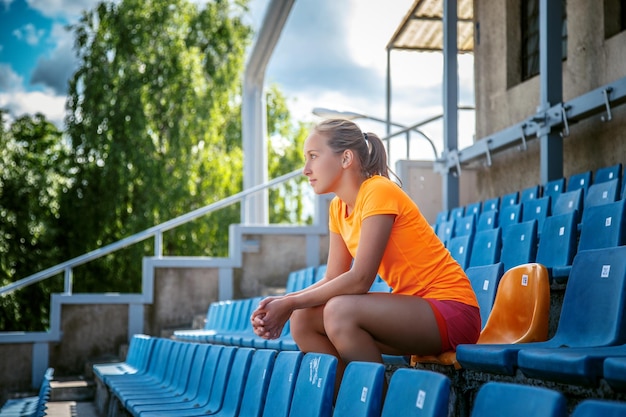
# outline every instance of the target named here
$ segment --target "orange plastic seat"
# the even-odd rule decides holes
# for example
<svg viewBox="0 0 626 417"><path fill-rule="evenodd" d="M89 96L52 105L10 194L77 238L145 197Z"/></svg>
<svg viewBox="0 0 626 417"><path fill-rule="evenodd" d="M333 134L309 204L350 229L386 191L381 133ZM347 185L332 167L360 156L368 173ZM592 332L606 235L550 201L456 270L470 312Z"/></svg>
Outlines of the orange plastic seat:
<svg viewBox="0 0 626 417"><path fill-rule="evenodd" d="M548 271L543 265L536 263L529 263L514 267L507 271L500 280L491 312L476 344L514 344L543 341L547 340L548 334L550 303L550 287ZM449 351L438 355L426 356L412 355L411 360L411 366L420 363L431 363L454 366L457 370L462 367L457 361L455 352Z"/></svg>

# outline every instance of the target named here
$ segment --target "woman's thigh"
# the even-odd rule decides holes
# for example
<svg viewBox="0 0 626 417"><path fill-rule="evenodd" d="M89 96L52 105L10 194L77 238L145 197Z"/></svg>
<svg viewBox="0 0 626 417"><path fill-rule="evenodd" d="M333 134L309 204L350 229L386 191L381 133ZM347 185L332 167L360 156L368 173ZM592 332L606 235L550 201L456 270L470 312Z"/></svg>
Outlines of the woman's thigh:
<svg viewBox="0 0 626 417"><path fill-rule="evenodd" d="M354 326L369 333L382 352L386 354L435 354L441 351L441 337L436 318L429 303L421 297L395 294L377 293L370 293L361 295L348 295L335 297L328 302L324 310L324 321L328 332L334 328L341 332L341 326Z"/></svg>

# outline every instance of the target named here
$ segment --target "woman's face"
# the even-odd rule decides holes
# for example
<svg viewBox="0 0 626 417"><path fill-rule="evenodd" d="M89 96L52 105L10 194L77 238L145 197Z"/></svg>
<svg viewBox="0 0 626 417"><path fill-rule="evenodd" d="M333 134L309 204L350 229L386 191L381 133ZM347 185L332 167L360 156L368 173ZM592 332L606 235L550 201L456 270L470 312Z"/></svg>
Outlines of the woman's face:
<svg viewBox="0 0 626 417"><path fill-rule="evenodd" d="M335 153L328 145L328 138L314 130L305 141L304 148L305 164L303 170L303 174L309 178L309 182L316 194L322 194L334 192L343 170L342 161L342 154Z"/></svg>

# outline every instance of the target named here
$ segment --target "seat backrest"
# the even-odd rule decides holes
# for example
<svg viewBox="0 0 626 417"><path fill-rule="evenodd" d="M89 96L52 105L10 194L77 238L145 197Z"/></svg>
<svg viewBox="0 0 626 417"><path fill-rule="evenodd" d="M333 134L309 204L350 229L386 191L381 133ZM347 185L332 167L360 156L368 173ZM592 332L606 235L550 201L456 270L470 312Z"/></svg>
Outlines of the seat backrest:
<svg viewBox="0 0 626 417"><path fill-rule="evenodd" d="M573 174L570 176L567 182L567 192L572 191L580 189L587 190L589 186L592 182L592 171L588 170L589 171L584 171L579 173Z"/></svg>
<svg viewBox="0 0 626 417"><path fill-rule="evenodd" d="M446 245L451 238L454 237L455 219L451 219L438 225L437 226L436 234L442 242Z"/></svg>
<svg viewBox="0 0 626 417"><path fill-rule="evenodd" d="M311 417L328 416L332 414L335 380L336 375L337 359L334 355L310 352L305 354L300 365L300 370L297 377L296 384L289 415L301 417Z"/></svg>
<svg viewBox="0 0 626 417"><path fill-rule="evenodd" d="M501 210L505 207L519 204L519 193L520 192L516 191L515 192L509 193L502 196L500 200L500 204L499 209Z"/></svg>
<svg viewBox="0 0 626 417"><path fill-rule="evenodd" d="M535 262L538 241L537 228L537 220L528 221L510 225L503 229L502 240L502 251L500 260L504 263L504 267L505 271L510 269L515 266L527 263Z"/></svg>
<svg viewBox="0 0 626 417"><path fill-rule="evenodd" d="M476 227L476 220L477 216L474 214L470 214L457 219L455 223L453 237L459 236L472 235L474 234Z"/></svg>
<svg viewBox="0 0 626 417"><path fill-rule="evenodd" d="M498 221L498 210L490 210L488 211L484 211L479 215L476 227L476 231L479 231L488 229L492 229L497 227Z"/></svg>
<svg viewBox="0 0 626 417"><path fill-rule="evenodd" d="M522 216L522 222L530 221L534 219L537 220L537 229L539 234L542 232L545 219L551 215L551 198L548 196L527 201L523 203Z"/></svg>
<svg viewBox="0 0 626 417"><path fill-rule="evenodd" d="M447 247L450 252L452 256L460 265L464 270L468 268L471 255L473 236L471 235L466 235L464 236L458 236L451 239L448 243Z"/></svg>
<svg viewBox="0 0 626 417"><path fill-rule="evenodd" d="M488 265L498 263L500 260L502 244L502 232L500 227L495 227L497 228L481 231L476 233L472 245L469 267L475 266Z"/></svg>
<svg viewBox="0 0 626 417"><path fill-rule="evenodd" d="M537 185L535 185L526 188L520 191L520 203L522 204L527 201L539 198L541 197L541 186Z"/></svg>
<svg viewBox="0 0 626 417"><path fill-rule="evenodd" d="M618 200L620 191L618 181L617 179L591 184L587 191L584 202L584 207L587 208L592 206L605 204L614 202Z"/></svg>
<svg viewBox="0 0 626 417"><path fill-rule="evenodd" d="M495 197L490 199L484 200L483 205L483 211L495 210L499 210L500 206L500 197Z"/></svg>
<svg viewBox="0 0 626 417"><path fill-rule="evenodd" d="M334 408L333 417L351 417L355 416L366 417L380 417L382 405L383 387L385 376L385 365L378 363L353 361L348 364L343 375Z"/></svg>
<svg viewBox="0 0 626 417"><path fill-rule="evenodd" d="M578 250L597 249L623 245L626 244L626 200L621 200L616 202L604 205L590 207L585 211L581 225L580 239L578 243Z"/></svg>
<svg viewBox="0 0 626 417"><path fill-rule="evenodd" d="M449 220L458 219L464 216L465 214L465 207L461 206L450 209L449 218Z"/></svg>
<svg viewBox="0 0 626 417"><path fill-rule="evenodd" d="M214 412L219 411L221 415L234 416L239 415L241 405L247 378L252 366L256 350L252 348L241 347L236 350L230 371L225 382L221 406L218 408L209 407L208 409ZM258 367L264 366L264 363L262 359L255 364ZM257 370L257 374L261 372Z"/></svg>
<svg viewBox="0 0 626 417"><path fill-rule="evenodd" d="M540 263L548 268L571 265L577 248L577 226L576 221L577 215L574 211L566 214L551 216L545 220L537 251L536 262Z"/></svg>
<svg viewBox="0 0 626 417"><path fill-rule="evenodd" d="M505 207L499 211L498 220L498 226L503 228L511 224L515 224L520 222L523 214L523 207L520 203L515 205L510 205Z"/></svg>
<svg viewBox="0 0 626 417"><path fill-rule="evenodd" d="M321 280L325 275L327 267L327 264L322 264L317 267L315 274L315 282L317 282Z"/></svg>
<svg viewBox="0 0 626 417"><path fill-rule="evenodd" d="M564 214L570 212L577 211L579 216L578 222L580 221L580 217L583 213L584 193L583 189L576 189L578 190L569 191L562 193L557 196L552 208L552 215L557 215Z"/></svg>
<svg viewBox="0 0 626 417"><path fill-rule="evenodd" d="M466 269L466 273L476 294L480 310L481 318L481 328L484 328L493 306L499 282L504 273L503 263L499 262L498 263L489 265L470 267Z"/></svg>
<svg viewBox="0 0 626 417"><path fill-rule="evenodd" d="M381 417L448 417L448 411L451 383L448 377L440 373L423 369L401 368L393 372L388 386Z"/></svg>
<svg viewBox="0 0 626 417"><path fill-rule="evenodd" d="M590 399L584 399L575 407L570 417L596 417L600 416L605 417L621 417L626 416L626 402L608 400Z"/></svg>
<svg viewBox="0 0 626 417"><path fill-rule="evenodd" d="M442 210L437 213L436 222L436 224L438 224L448 220L449 218L449 210Z"/></svg>
<svg viewBox="0 0 626 417"><path fill-rule="evenodd" d="M566 397L561 393L544 387L492 381L484 384L479 389L472 407L471 417L526 417L531 416L554 417L568 417Z"/></svg>
<svg viewBox="0 0 626 417"><path fill-rule="evenodd" d="M556 332L553 338L553 344L574 347L604 346L618 344L626 342L626 327L624 321L626 301L626 246L619 247L578 251L574 259L563 298L561 312Z"/></svg>
<svg viewBox="0 0 626 417"><path fill-rule="evenodd" d="M536 263L530 263L517 266L505 272L500 280L491 311L477 343L504 343L508 344L541 341L546 341L548 334L550 303L550 283L547 269L543 265Z"/></svg>
<svg viewBox="0 0 626 417"><path fill-rule="evenodd" d="M473 203L467 204L465 207L465 216L473 214L478 217L482 210L482 202L475 202Z"/></svg>
<svg viewBox="0 0 626 417"><path fill-rule="evenodd" d="M267 391L267 394L263 408L263 417L288 417L296 381L300 367L301 362L304 354L300 351L280 351L275 360Z"/></svg>
<svg viewBox="0 0 626 417"><path fill-rule="evenodd" d="M545 183L543 187L543 196L550 196L553 206L557 196L565 191L565 178L561 178L552 180Z"/></svg>
<svg viewBox="0 0 626 417"><path fill-rule="evenodd" d="M269 383L277 353L275 350L263 349L257 349L254 354L245 383L245 386L241 403L241 407L238 414L232 414L242 416L257 417L261 416L267 393Z"/></svg>
<svg viewBox="0 0 626 417"><path fill-rule="evenodd" d="M603 167L597 169L594 174L594 183L599 183L616 179L621 179L622 175L622 162L614 165Z"/></svg>

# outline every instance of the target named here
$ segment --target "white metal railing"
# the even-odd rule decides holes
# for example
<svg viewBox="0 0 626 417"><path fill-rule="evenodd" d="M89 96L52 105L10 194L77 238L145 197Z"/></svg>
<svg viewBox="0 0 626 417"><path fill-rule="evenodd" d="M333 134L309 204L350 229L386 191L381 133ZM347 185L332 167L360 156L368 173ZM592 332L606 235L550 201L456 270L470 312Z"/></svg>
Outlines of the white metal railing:
<svg viewBox="0 0 626 417"><path fill-rule="evenodd" d="M289 173L276 178L264 184L252 187L216 202L200 208L113 243L94 250L19 280L0 288L0 296L10 293L21 288L49 278L63 272L65 277L64 286L65 293L72 294L72 274L73 268L97 259L114 252L152 237L154 238L155 257L162 257L162 247L163 233L207 214L238 202L245 204L247 198L258 192L275 186L301 175L301 168Z"/></svg>

